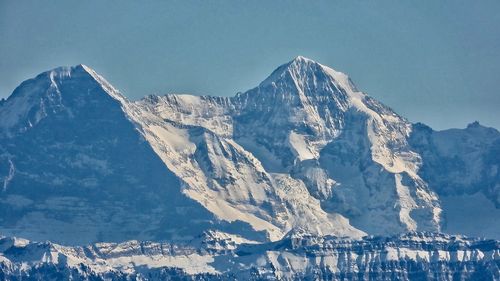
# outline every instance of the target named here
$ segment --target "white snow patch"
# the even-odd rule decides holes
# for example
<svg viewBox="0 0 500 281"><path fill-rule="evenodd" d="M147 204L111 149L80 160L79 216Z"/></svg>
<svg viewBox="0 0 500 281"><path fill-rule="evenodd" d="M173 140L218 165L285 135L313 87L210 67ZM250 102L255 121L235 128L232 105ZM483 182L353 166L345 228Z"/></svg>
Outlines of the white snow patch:
<svg viewBox="0 0 500 281"><path fill-rule="evenodd" d="M4 177L3 188L4 193L7 189L9 183L13 178L15 174L15 167L11 159L8 160L9 164L9 171L8 175Z"/></svg>
<svg viewBox="0 0 500 281"><path fill-rule="evenodd" d="M115 258L107 259L106 262L113 267L128 271L132 270L139 266L145 266L148 268L171 267L182 268L187 274L210 273L219 273L213 267L208 264L214 262L214 258L209 255L189 254L191 255L178 255L174 256L158 255L139 255L123 256Z"/></svg>
<svg viewBox="0 0 500 281"><path fill-rule="evenodd" d="M415 231L417 228L417 223L411 218L410 214L413 209L417 207L417 205L410 193L409 187L402 184L402 174L394 174L396 186L396 190L399 197L400 217L401 222L406 225L407 229L410 231Z"/></svg>
<svg viewBox="0 0 500 281"><path fill-rule="evenodd" d="M299 134L293 131L291 131L289 135L289 143L291 147L296 153L300 161L306 160L309 159L315 159L319 156L317 155L313 154L309 148L310 147L307 143L304 135Z"/></svg>

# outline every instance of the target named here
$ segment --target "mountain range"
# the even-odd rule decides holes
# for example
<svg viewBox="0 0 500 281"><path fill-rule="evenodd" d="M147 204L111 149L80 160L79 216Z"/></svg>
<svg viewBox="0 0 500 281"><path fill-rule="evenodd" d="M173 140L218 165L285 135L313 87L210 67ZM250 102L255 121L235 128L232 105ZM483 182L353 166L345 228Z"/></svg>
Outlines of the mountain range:
<svg viewBox="0 0 500 281"><path fill-rule="evenodd" d="M0 103L0 231L9 247L1 247L4 273L17 266L8 251L22 252L51 247L59 252L80 251L89 259L87 248L98 242L114 243L112 247L129 247L130 240L151 241L157 246L173 240L184 248L212 232L233 242L222 247L226 252L249 247L263 255L272 247L299 235L322 249L341 244L323 241L351 241L347 248L364 249L375 242L381 247L422 236L437 243L424 249L440 252L458 248L440 248L441 243L450 244L464 235L494 240L469 240L460 249L479 244L489 245L474 261L493 260L492 264L478 264L489 273L483 276L498 276L500 226L500 132L475 122L462 129L436 131L421 123L412 123L383 104L359 90L347 75L309 59L299 56L278 68L257 87L231 97L198 96L181 94L149 96L137 101L130 101L92 69L84 65L55 68L26 81L16 88L10 97ZM24 242L18 247L13 236L50 243ZM395 237L381 244L371 237ZM239 263L259 264L256 260L242 258ZM421 247L410 243L413 252ZM133 248L147 242L135 242ZM298 278L300 272L288 277Z"/></svg>

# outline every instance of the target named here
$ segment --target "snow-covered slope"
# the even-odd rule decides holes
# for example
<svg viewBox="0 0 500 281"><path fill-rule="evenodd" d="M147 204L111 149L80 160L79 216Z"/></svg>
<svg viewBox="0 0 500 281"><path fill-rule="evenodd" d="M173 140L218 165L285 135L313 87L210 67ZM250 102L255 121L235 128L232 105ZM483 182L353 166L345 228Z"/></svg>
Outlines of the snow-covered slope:
<svg viewBox="0 0 500 281"><path fill-rule="evenodd" d="M477 240L460 237L422 233L415 233L387 238L375 237L368 237L361 240L344 240L330 236L320 237L302 233L292 233L280 241L261 244L257 244L239 241L222 233L210 232L184 244L129 241L120 244L110 243L101 243L80 247L67 247L47 242L39 243L13 238L0 238L0 278L8 280L225 280L498 280L500 276L500 244L493 240Z"/></svg>
<svg viewBox="0 0 500 281"><path fill-rule="evenodd" d="M411 124L384 106L358 90L346 75L303 57L299 57L280 67L256 88L235 97L234 102L239 110L236 114L234 126L234 139L256 155L264 152L263 166L281 173L290 173L293 177L304 181L312 194L319 199L326 210L342 214L350 218L353 226L372 234L387 234L410 230L425 230L438 231L441 211L435 195L418 176L419 157L409 146L406 139L411 131ZM266 164L268 158L280 160Z"/></svg>
<svg viewBox="0 0 500 281"><path fill-rule="evenodd" d="M288 233L300 230L313 235L332 235L359 238L365 234L388 235L410 231L447 231L499 238L500 230L497 226L478 227L480 222L489 223L498 220L499 176L498 130L482 128L436 132L421 125L414 125L379 102L359 91L345 74L303 57L298 57L277 69L256 88L229 98L183 95L149 96L136 102L129 101L93 70L86 66L54 69L22 83L6 101L0 104L0 185L0 233L38 240L49 240L64 244L84 244L98 241L117 242L133 239L148 240L191 239L203 232L213 229L253 241L278 241ZM490 201L493 205L471 214L467 221L461 219L457 202L466 197L473 203L471 209ZM449 164L451 159L460 159L457 163Z"/></svg>
<svg viewBox="0 0 500 281"><path fill-rule="evenodd" d="M197 202L190 199L180 192L183 181L168 169L132 121L133 106L108 83L87 67L81 65L71 68L60 68L41 74L35 78L24 82L0 108L0 116L11 116L0 121L3 130L0 136L0 179L3 183L0 195L0 232L5 235L15 235L37 240L49 240L65 244L80 244L98 241L122 241L132 239L155 240L194 235L217 223L217 218ZM239 229L245 230L244 225L238 225Z"/></svg>
<svg viewBox="0 0 500 281"><path fill-rule="evenodd" d="M266 171L259 160L252 154L227 135L227 131L219 131L220 127L209 125L211 119L222 120L215 116L224 111L231 111L231 106L224 109L221 105L232 105L227 100L207 98L189 98L192 102L185 105L186 96L176 96L167 98L147 99L136 103L137 109L132 117L139 125L144 135L168 168L185 182L182 192L202 205L220 219L228 222L241 221L248 223L256 232L264 232L266 239L278 240L287 232L296 227L307 229L312 233L359 237L365 233L350 226L348 220L339 214L325 212L321 207L319 201L310 195L305 185L286 174L275 175ZM210 104L202 106L212 109L205 114L203 109L193 110L189 108L201 100L206 100ZM226 123L233 120L224 117Z"/></svg>

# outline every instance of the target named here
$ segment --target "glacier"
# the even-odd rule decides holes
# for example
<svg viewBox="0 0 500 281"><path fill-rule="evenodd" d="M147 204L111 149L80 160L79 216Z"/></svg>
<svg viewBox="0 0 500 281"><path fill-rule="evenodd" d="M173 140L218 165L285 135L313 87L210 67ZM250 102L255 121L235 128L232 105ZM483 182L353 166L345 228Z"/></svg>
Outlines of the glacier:
<svg viewBox="0 0 500 281"><path fill-rule="evenodd" d="M339 279L359 273L358 279L396 278L409 279L408 271L435 273L439 265L451 272L441 280L451 280L456 269L464 271L463 279L471 279L476 269L487 277L498 278L498 250L500 207L500 132L473 122L467 128L436 131L422 123L412 123L383 104L358 89L347 75L300 55L279 67L256 87L232 97L199 96L183 94L151 95L136 101L129 100L94 70L84 65L56 68L25 81L0 106L0 234L5 236L4 243L14 243L0 255L0 265L5 276L20 278L30 270L35 274L49 273L102 278L139 278L141 260L148 266L155 263L155 257L122 256L119 261L102 258L104 271L97 270L95 255L91 257L85 249L101 249L106 242L115 247L143 247L143 243L185 245L194 256L164 256L161 265L166 271L147 271L157 277L178 274L184 278L231 278L231 270L213 267L235 263L253 267L252 271L237 269L232 273L243 276L301 279L321 274ZM442 259L439 252L448 257L450 249L440 249L442 240L454 244L461 235L479 238L466 240L464 249L480 240L492 249L467 254L469 258ZM224 253L240 253L236 259L205 254L192 243L209 234L225 237ZM340 252L345 256L343 242L355 248L359 267L317 264L319 256L338 261ZM20 251L28 260L31 248L49 248L28 269L21 266L23 258L13 260L8 251ZM308 238L311 248L284 248L273 252L272 247L285 244L297 233ZM430 250L423 257L413 243L406 252L398 246L402 239L422 239ZM365 271L374 272L381 267L388 270L382 275L363 275ZM69 259L80 261L86 269L81 272L76 263L69 266ZM133 265L131 271L121 270L128 258ZM372 237L392 237L384 243ZM399 277L392 276L396 271L407 272ZM59 264L54 255L66 261ZM328 247L326 252L312 249ZM476 268L467 273L463 267ZM378 247L384 252L370 252ZM243 255L246 250L256 254Z"/></svg>

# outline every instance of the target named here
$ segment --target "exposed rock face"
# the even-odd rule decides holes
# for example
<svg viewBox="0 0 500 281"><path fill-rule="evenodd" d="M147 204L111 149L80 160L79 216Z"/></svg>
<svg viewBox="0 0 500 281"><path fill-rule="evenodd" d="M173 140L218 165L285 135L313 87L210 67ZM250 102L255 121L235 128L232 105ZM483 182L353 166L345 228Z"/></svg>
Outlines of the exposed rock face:
<svg viewBox="0 0 500 281"><path fill-rule="evenodd" d="M209 232L186 244L159 243L131 241L119 244L103 243L82 247L67 247L47 242L43 243L35 243L23 240L7 238L0 239L0 278L10 280L151 280L421 280L498 280L500 276L500 244L493 240L476 240L450 236L425 233L416 233L388 238L373 237L356 240L339 239L331 236L320 237L302 233L290 234L280 241L261 244L238 243L232 237L222 233Z"/></svg>
<svg viewBox="0 0 500 281"><path fill-rule="evenodd" d="M186 229L178 221L199 221L214 217L198 204L181 194L181 182L164 164L127 116L127 101L110 86L97 80L94 73L82 65L72 68L62 68L42 74L22 84L0 109L0 116L17 114L19 118L11 123L0 121L4 130L0 138L0 166L7 175L4 179L0 199L0 225L3 234L23 236L41 241L50 240L66 244L80 244L92 241L121 241L129 239L164 239L169 237L168 229L175 227L178 232L174 235L183 235ZM189 226L189 233L197 228L202 232L201 223L194 223Z"/></svg>
<svg viewBox="0 0 500 281"><path fill-rule="evenodd" d="M277 69L256 88L229 98L183 95L149 96L139 101L129 101L93 70L83 65L49 71L21 84L8 99L0 104L0 213L0 230L4 235L51 241L66 245L82 245L98 241L120 242L132 239L157 241L183 238L188 240L211 228L250 240L262 242L279 241L289 232L300 229L312 235L333 235L341 237L360 238L365 235L390 235L412 231L447 232L499 238L500 230L495 223L499 216L499 196L500 132L473 123L467 129L437 132L420 124L412 124L389 108L358 90L346 75L306 58L298 57Z"/></svg>

